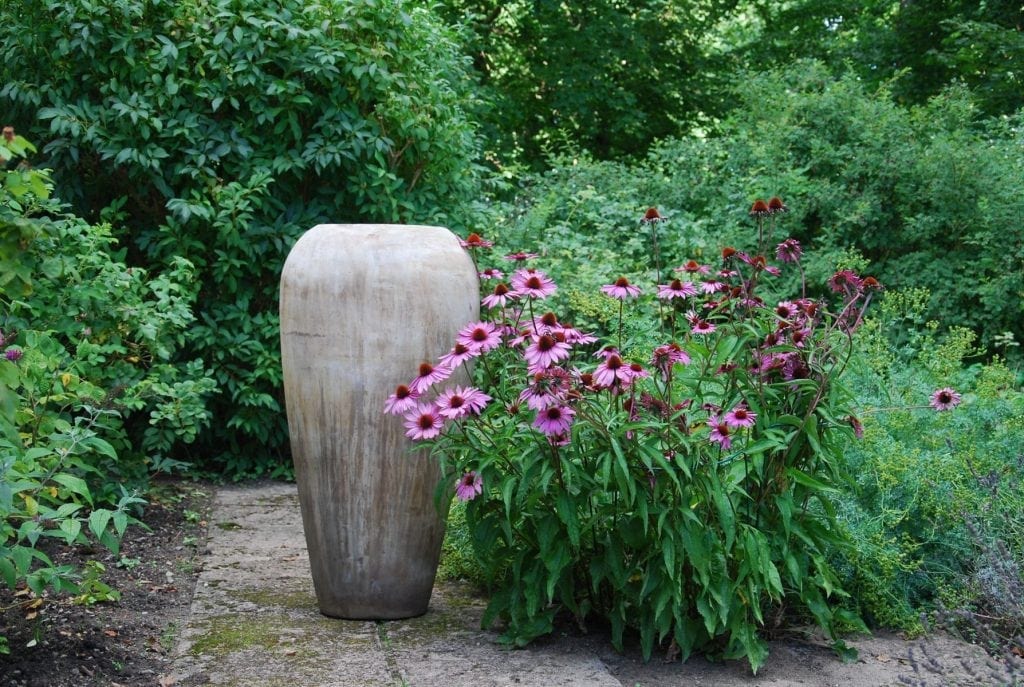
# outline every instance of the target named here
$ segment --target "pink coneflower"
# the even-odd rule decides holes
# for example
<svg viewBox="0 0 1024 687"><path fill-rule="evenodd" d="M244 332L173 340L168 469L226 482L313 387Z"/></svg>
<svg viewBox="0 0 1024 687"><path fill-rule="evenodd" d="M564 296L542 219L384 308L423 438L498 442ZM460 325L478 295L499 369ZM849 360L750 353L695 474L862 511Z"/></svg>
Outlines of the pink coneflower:
<svg viewBox="0 0 1024 687"><path fill-rule="evenodd" d="M593 375L593 381L598 385L602 387L611 387L617 381L624 385L628 385L631 380L631 373L629 367L618 354L613 353L595 368Z"/></svg>
<svg viewBox="0 0 1024 687"><path fill-rule="evenodd" d="M522 262L534 258L538 257L538 254L534 253L520 251L503 256L505 259L516 262Z"/></svg>
<svg viewBox="0 0 1024 687"><path fill-rule="evenodd" d="M630 379L630 381L640 378L646 378L650 376L648 372L638 363L633 362L628 364Z"/></svg>
<svg viewBox="0 0 1024 687"><path fill-rule="evenodd" d="M710 429L710 433L709 437L711 441L719 443L723 449L731 449L731 430L729 426L723 422L719 422L718 416L711 415L708 420L708 426Z"/></svg>
<svg viewBox="0 0 1024 687"><path fill-rule="evenodd" d="M481 321L467 325L460 330L456 339L457 343L482 353L495 349L501 345L501 333L498 327L491 322Z"/></svg>
<svg viewBox="0 0 1024 687"><path fill-rule="evenodd" d="M635 285L631 285L627 278L623 277L619 277L614 283L602 286L601 291L607 295L616 299L623 300L636 297L640 295L641 289Z"/></svg>
<svg viewBox="0 0 1024 687"><path fill-rule="evenodd" d="M780 301L775 308L775 314L783 320L789 320L795 316L800 312L798 307L793 302L787 301Z"/></svg>
<svg viewBox="0 0 1024 687"><path fill-rule="evenodd" d="M405 385L399 385L394 393L387 398L384 405L384 412L393 415L403 415L418 405L419 393L415 392Z"/></svg>
<svg viewBox="0 0 1024 687"><path fill-rule="evenodd" d="M489 248L493 246L493 242L483 239L478 233L470 233L468 237L464 240L460 239L459 242L462 247L467 249L482 248Z"/></svg>
<svg viewBox="0 0 1024 687"><path fill-rule="evenodd" d="M710 266L701 264L691 259L682 265L674 269L674 271L690 273L691 274L708 274L710 271Z"/></svg>
<svg viewBox="0 0 1024 687"><path fill-rule="evenodd" d="M503 272L494 268L487 268L477 273L481 279L502 279L504 276Z"/></svg>
<svg viewBox="0 0 1024 687"><path fill-rule="evenodd" d="M417 394L421 394L434 384L446 379L451 375L452 370L442 365L435 366L427 362L425 362L420 365L417 377L410 382L409 388Z"/></svg>
<svg viewBox="0 0 1024 687"><path fill-rule="evenodd" d="M439 359L439 363L443 366L452 369L456 368L465 362L480 355L482 351L480 347L473 347L457 341L455 345L450 352L444 355Z"/></svg>
<svg viewBox="0 0 1024 687"><path fill-rule="evenodd" d="M499 282L494 288L491 294L487 295L482 299L482 303L485 307L490 308L506 307L508 303L518 298L520 294L510 289L508 285L503 282Z"/></svg>
<svg viewBox="0 0 1024 687"><path fill-rule="evenodd" d="M692 333L697 334L705 335L713 333L716 329L715 325L703 319L698 319L692 324L691 329Z"/></svg>
<svg viewBox="0 0 1024 687"><path fill-rule="evenodd" d="M801 329L793 330L790 336L791 342L796 348L803 348L811 333L810 329L805 328Z"/></svg>
<svg viewBox="0 0 1024 687"><path fill-rule="evenodd" d="M404 424L407 429L406 436L414 440L423 440L435 438L441 433L444 425L444 420L433 404L419 404L414 408L404 415Z"/></svg>
<svg viewBox="0 0 1024 687"><path fill-rule="evenodd" d="M724 291L728 289L728 285L718 281L712 280L701 282L701 291L706 294L712 294L718 292Z"/></svg>
<svg viewBox="0 0 1024 687"><path fill-rule="evenodd" d="M663 299L684 298L696 295L698 291L692 282L682 282L676 278L666 285L658 285L657 297Z"/></svg>
<svg viewBox="0 0 1024 687"><path fill-rule="evenodd" d="M551 367L534 375L529 386L520 393L519 400L525 402L529 409L538 410L560 403L571 387L569 373L559 367Z"/></svg>
<svg viewBox="0 0 1024 687"><path fill-rule="evenodd" d="M542 300L553 294L557 289L553 280L540 270L530 269L524 269L516 271L511 280L512 286L519 294Z"/></svg>
<svg viewBox="0 0 1024 687"><path fill-rule="evenodd" d="M454 420L473 414L478 415L492 398L480 390L473 387L457 387L444 391L437 397L436 402L437 412L444 418Z"/></svg>
<svg viewBox="0 0 1024 687"><path fill-rule="evenodd" d="M663 378L667 379L672 368L676 364L681 364L685 365L690 363L690 357L675 342L659 346L653 350L651 362L654 367L659 370Z"/></svg>
<svg viewBox="0 0 1024 687"><path fill-rule="evenodd" d="M851 293L860 289L862 285L862 281L858 275L850 270L840 270L835 273L828 279L827 283L831 290L838 293Z"/></svg>
<svg viewBox="0 0 1024 687"><path fill-rule="evenodd" d="M470 501L482 493L482 479L480 475L474 471L469 471L456 481L456 497L461 501Z"/></svg>
<svg viewBox="0 0 1024 687"><path fill-rule="evenodd" d="M555 363L568 357L571 349L569 345L559 340L554 336L546 334L539 336L532 336L532 341L525 349L524 356L531 371L535 372L549 367Z"/></svg>
<svg viewBox="0 0 1024 687"><path fill-rule="evenodd" d="M794 263L799 261L802 255L802 249L800 244L795 238L788 238L777 245L776 251L776 255L779 260L785 263Z"/></svg>
<svg viewBox="0 0 1024 687"><path fill-rule="evenodd" d="M960 394L950 387L945 387L935 391L930 398L930 405L937 411L945 411L952 410L960 404L962 399Z"/></svg>
<svg viewBox="0 0 1024 687"><path fill-rule="evenodd" d="M725 424L731 427L750 427L754 426L756 418L756 414L749 410L745 403L741 403L725 414L723 419Z"/></svg>
<svg viewBox="0 0 1024 687"><path fill-rule="evenodd" d="M534 421L533 425L546 435L559 435L568 433L572 424L575 413L570 407L563 405L552 405L538 411L537 415Z"/></svg>
<svg viewBox="0 0 1024 687"><path fill-rule="evenodd" d="M585 333L577 329L566 323L564 323L554 331L562 334L566 343L573 345L584 345L597 341L597 337L593 335Z"/></svg>

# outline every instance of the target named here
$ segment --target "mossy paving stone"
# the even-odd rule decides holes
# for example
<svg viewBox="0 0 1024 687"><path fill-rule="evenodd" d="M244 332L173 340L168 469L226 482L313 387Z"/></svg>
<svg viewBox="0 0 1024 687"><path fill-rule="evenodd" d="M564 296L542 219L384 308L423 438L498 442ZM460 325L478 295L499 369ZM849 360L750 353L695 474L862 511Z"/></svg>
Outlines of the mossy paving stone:
<svg viewBox="0 0 1024 687"><path fill-rule="evenodd" d="M576 687L676 687L689 686L744 687L748 685L876 687L901 684L904 677L928 687L995 684L971 675L985 675L986 656L977 647L943 638L911 641L881 636L850 641L861 649L861 657L855 664L842 664L821 642L773 641L768 662L755 678L742 660L711 664L699 655L684 663L643 662L635 645L620 654L612 651L608 635L596 628L587 636L565 628L520 650L508 650L497 643L497 633L478 629L485 601L473 595L468 586L447 582L436 585L428 613L418 618L388 622L348 621L324 618L316 606L294 485L272 484L220 489L210 520L208 550L193 600L190 619L180 635L175 664L176 685L191 687L198 685L320 687L324 686L453 687ZM942 673L915 676L913 670L928 647ZM917 652L917 660L907 659L910 650Z"/></svg>

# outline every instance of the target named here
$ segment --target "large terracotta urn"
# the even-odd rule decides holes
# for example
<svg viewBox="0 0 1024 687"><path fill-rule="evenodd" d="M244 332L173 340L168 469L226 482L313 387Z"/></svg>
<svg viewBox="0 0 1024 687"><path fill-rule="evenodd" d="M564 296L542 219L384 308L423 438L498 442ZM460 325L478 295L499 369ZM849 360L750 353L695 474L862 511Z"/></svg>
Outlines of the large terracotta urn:
<svg viewBox="0 0 1024 687"><path fill-rule="evenodd" d="M392 619L421 615L428 607L445 527L433 499L439 476L437 463L421 451L413 453L401 418L383 414L384 402L397 386L411 381L422 361L433 361L451 349L459 328L478 318L479 290L475 266L452 232L438 226L375 225L318 225L302 235L289 254L281 276L280 323L285 398L302 518L318 605L323 615L356 619ZM449 383L468 383L456 376Z"/></svg>

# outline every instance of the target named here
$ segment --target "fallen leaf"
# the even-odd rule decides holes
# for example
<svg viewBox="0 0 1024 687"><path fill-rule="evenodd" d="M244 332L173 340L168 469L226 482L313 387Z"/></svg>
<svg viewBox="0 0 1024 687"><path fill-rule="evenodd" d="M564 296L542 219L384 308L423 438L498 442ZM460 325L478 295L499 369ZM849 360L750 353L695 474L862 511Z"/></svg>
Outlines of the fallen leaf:
<svg viewBox="0 0 1024 687"><path fill-rule="evenodd" d="M24 617L25 620L33 620L38 616L38 612L33 610L26 613Z"/></svg>
<svg viewBox="0 0 1024 687"><path fill-rule="evenodd" d="M1011 652L1019 657L1024 658L1024 649L1018 646L1012 646L1010 649Z"/></svg>
<svg viewBox="0 0 1024 687"><path fill-rule="evenodd" d="M172 675L160 675L158 681L159 687L171 687L176 684L176 678Z"/></svg>
<svg viewBox="0 0 1024 687"><path fill-rule="evenodd" d="M115 630L111 629L103 629L103 634L109 637L117 637L119 633Z"/></svg>
<svg viewBox="0 0 1024 687"><path fill-rule="evenodd" d="M892 660L891 657L885 654L878 654L880 655L876 655L876 659L881 662L886 663Z"/></svg>
<svg viewBox="0 0 1024 687"><path fill-rule="evenodd" d="M292 656L296 655L297 651L293 649L290 649L283 652L285 656Z"/></svg>
<svg viewBox="0 0 1024 687"><path fill-rule="evenodd" d="M43 598L37 598L25 606L26 609L35 609L40 607L43 603Z"/></svg>

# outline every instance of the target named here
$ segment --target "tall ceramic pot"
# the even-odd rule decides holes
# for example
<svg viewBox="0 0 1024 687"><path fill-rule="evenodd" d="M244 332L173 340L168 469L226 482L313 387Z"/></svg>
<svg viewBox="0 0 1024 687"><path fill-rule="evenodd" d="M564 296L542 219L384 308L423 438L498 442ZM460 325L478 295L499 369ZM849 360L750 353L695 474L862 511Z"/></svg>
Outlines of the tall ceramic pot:
<svg viewBox="0 0 1024 687"><path fill-rule="evenodd" d="M384 401L397 385L411 381L422 361L434 361L452 347L459 328L479 317L478 277L471 260L452 233L441 227L393 225L318 225L300 237L286 260L281 279L280 320L285 399L302 516L318 604L324 615L357 619L389 619L415 616L426 612L437 567L444 530L433 499L439 475L436 463L424 454L411 454L401 418L383 414Z"/></svg>

